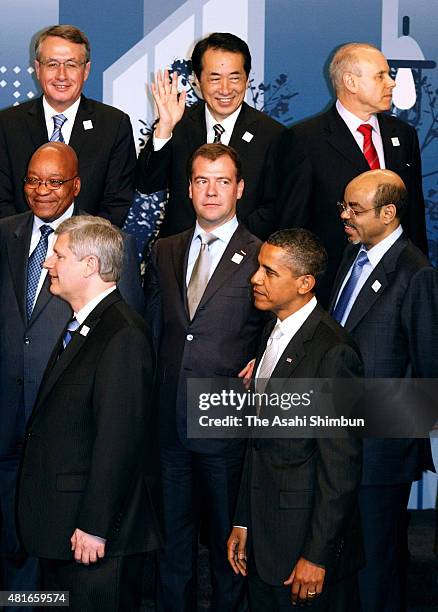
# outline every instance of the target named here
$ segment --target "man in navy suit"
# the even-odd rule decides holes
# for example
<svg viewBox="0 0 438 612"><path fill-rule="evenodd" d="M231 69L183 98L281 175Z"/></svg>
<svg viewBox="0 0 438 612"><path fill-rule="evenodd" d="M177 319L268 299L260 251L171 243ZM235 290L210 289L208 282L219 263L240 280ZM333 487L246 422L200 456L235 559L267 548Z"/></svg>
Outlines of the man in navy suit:
<svg viewBox="0 0 438 612"><path fill-rule="evenodd" d="M71 316L70 305L49 292L49 281L46 271L36 264L32 279L29 283L29 263L40 242L47 247L46 254L51 255L55 238L54 231L62 221L74 215L83 214L75 203L81 187L76 154L67 144L56 142L45 144L34 153L29 164L25 186L25 194L31 211L0 220L0 474L1 553L1 579L4 589L26 590L38 588L36 562L24 555L16 536L14 508L15 484L24 436L25 426L32 410L45 367L57 338ZM125 253L122 276L119 287L126 300L142 314L145 307L136 255L135 238L125 235L124 240ZM46 245L42 235L42 227L49 227Z"/></svg>
<svg viewBox="0 0 438 612"><path fill-rule="evenodd" d="M343 201L339 206L344 231L351 245L347 247L336 278L331 301L332 315L344 326L358 346L363 359L365 376L369 378L436 378L438 373L438 344L436 340L438 321L438 273L423 254L404 234L404 225L409 200L404 183L398 175L388 170L373 170L360 175L348 184ZM399 612L405 609L407 534L406 508L412 482L420 478L423 470L433 468L429 439L364 439L363 479L360 494L360 505L367 567L359 574L362 606L365 611Z"/></svg>
<svg viewBox="0 0 438 612"><path fill-rule="evenodd" d="M189 108L185 108L185 92L178 94L176 72L170 81L166 70L163 76L158 72L152 91L157 107L159 116L153 134L140 154L137 165L137 188L145 194L168 188L169 194L164 220L160 228L160 238L188 229L195 221L195 212L188 196L187 162L194 151L204 143L220 142L233 147L241 157L243 177L247 185L238 206L237 218L254 234L263 239L270 233L273 224L274 182L273 154L280 136L284 131L284 127L264 113L256 110L244 102L251 68L251 56L247 43L231 33L216 32L201 40L195 46L192 56L192 65L203 100Z"/></svg>
<svg viewBox="0 0 438 612"><path fill-rule="evenodd" d="M87 98L81 93L90 71L90 46L87 36L73 25L56 25L43 30L35 39L35 71L43 93L41 97L7 109L0 113L0 217L27 211L28 205L22 191L22 183L30 158L36 149L48 140L64 142L72 146L78 157L82 187L76 202L81 209L108 219L117 226L121 227L133 200L133 174L136 158L130 118L118 109Z"/></svg>
<svg viewBox="0 0 438 612"><path fill-rule="evenodd" d="M370 44L352 43L339 47L330 64L329 72L337 100L329 110L318 116L299 123L287 131L279 147L277 167L281 190L277 200L278 228L304 227L313 231L322 239L329 256L327 271L320 284L318 295L323 305L326 306L346 241L338 220L336 202L341 200L347 183L356 176L370 169L387 168L399 173L407 188L409 201L404 222L406 235L427 255L427 242L419 144L415 129L404 122L385 113L391 108L392 92L396 82L390 77L388 64L382 53Z"/></svg>
<svg viewBox="0 0 438 612"><path fill-rule="evenodd" d="M212 584L212 609L224 612L234 610L240 597L243 584L242 579L234 576L224 554L235 505L244 449L243 440L211 440L187 438L187 378L235 377L247 361L254 357L262 322L262 315L254 308L249 289L249 279L255 268L260 241L236 220L236 205L244 190L240 161L236 152L222 144L209 144L201 147L194 153L191 163L190 194L197 216L196 225L182 233L158 240L152 251L151 281L147 287L148 311L157 321L161 318L161 332L159 336L157 381L158 385L160 438L166 545L159 559L160 602L166 612L190 612L196 609L196 567L199 515L207 516Z"/></svg>

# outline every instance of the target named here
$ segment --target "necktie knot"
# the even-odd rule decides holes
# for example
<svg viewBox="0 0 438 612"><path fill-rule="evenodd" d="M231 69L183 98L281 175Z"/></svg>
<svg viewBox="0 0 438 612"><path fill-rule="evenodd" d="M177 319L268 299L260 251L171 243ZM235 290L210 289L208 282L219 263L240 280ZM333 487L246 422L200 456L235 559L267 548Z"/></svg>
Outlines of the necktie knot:
<svg viewBox="0 0 438 612"><path fill-rule="evenodd" d="M279 323L277 323L271 333L270 338L270 339L275 340L279 339L284 335Z"/></svg>
<svg viewBox="0 0 438 612"><path fill-rule="evenodd" d="M215 124L213 127L214 133L215 131L214 143L218 143L221 142L221 137L225 130L221 124Z"/></svg>
<svg viewBox="0 0 438 612"><path fill-rule="evenodd" d="M356 129L365 137L370 137L373 127L369 124L362 124Z"/></svg>
<svg viewBox="0 0 438 612"><path fill-rule="evenodd" d="M80 324L74 316L69 322L65 331L63 339L63 348L65 349L72 339L74 332L76 332L80 325Z"/></svg>
<svg viewBox="0 0 438 612"><path fill-rule="evenodd" d="M368 252L364 249L362 247L358 254L355 264L361 268L369 261L367 253Z"/></svg>
<svg viewBox="0 0 438 612"><path fill-rule="evenodd" d="M48 225L42 225L40 228L40 232L42 237L45 238L50 235L54 231L52 227Z"/></svg>
<svg viewBox="0 0 438 612"><path fill-rule="evenodd" d="M53 119L55 128L61 129L67 119L63 114L58 114L53 117Z"/></svg>
<svg viewBox="0 0 438 612"><path fill-rule="evenodd" d="M201 248L204 247L208 247L214 242L219 239L214 235L212 234L203 233L199 233L199 238L201 242Z"/></svg>
<svg viewBox="0 0 438 612"><path fill-rule="evenodd" d="M64 124L68 119L62 114L58 114L53 117L54 125L54 129L50 139L51 142L65 142L61 129Z"/></svg>

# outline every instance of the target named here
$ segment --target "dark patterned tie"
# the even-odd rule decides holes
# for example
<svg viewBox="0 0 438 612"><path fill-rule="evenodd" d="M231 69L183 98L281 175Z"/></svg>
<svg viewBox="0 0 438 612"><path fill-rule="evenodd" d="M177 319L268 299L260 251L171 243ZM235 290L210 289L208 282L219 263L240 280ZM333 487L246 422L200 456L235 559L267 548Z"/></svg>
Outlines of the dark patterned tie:
<svg viewBox="0 0 438 612"><path fill-rule="evenodd" d="M65 332L63 338L63 348L65 349L72 339L73 337L74 332L79 328L80 324L76 319L74 316L68 324Z"/></svg>
<svg viewBox="0 0 438 612"><path fill-rule="evenodd" d="M364 136L363 152L371 170L380 169L380 164L377 152L372 140L372 133L373 127L369 124L363 124L358 127L358 131Z"/></svg>
<svg viewBox="0 0 438 612"><path fill-rule="evenodd" d="M362 272L363 266L369 261L367 253L362 247L355 262L349 278L344 287L340 295L335 308L332 313L333 318L340 323L342 320L355 288Z"/></svg>
<svg viewBox="0 0 438 612"><path fill-rule="evenodd" d="M213 129L215 133L215 135L213 143L220 143L221 141L221 137L225 130L221 124L215 124L213 127Z"/></svg>
<svg viewBox="0 0 438 612"><path fill-rule="evenodd" d="M28 321L30 319L32 314L35 297L42 270L42 264L46 258L48 247L48 237L54 230L48 225L42 225L40 228L41 237L36 247L28 259L27 281L26 300L26 309Z"/></svg>
<svg viewBox="0 0 438 612"><path fill-rule="evenodd" d="M58 114L53 117L54 125L54 130L50 138L50 142L65 142L61 129L64 124L68 119L62 114Z"/></svg>

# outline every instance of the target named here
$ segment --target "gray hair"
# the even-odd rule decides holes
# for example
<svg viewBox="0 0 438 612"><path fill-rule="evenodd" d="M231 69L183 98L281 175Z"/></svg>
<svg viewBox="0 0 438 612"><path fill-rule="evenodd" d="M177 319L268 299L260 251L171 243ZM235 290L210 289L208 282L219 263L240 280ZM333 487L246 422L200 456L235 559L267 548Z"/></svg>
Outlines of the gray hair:
<svg viewBox="0 0 438 612"><path fill-rule="evenodd" d="M96 257L99 263L99 277L106 282L118 282L120 278L123 264L123 237L119 229L113 226L108 220L98 217L82 215L73 216L61 223L54 233L58 235L69 233L69 248L79 261L91 255Z"/></svg>
<svg viewBox="0 0 438 612"><path fill-rule="evenodd" d="M363 50L370 50L381 51L376 47L367 43L348 43L338 48L331 61L329 67L329 74L334 91L337 93L342 89L343 81L343 75L347 72L351 72L357 76L361 76L360 65L359 67L360 57L360 52Z"/></svg>

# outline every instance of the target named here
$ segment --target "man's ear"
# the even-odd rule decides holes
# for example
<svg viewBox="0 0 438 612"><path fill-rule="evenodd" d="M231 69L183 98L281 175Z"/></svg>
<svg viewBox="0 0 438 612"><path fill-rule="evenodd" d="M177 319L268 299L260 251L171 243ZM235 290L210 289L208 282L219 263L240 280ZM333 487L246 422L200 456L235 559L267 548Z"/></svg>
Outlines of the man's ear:
<svg viewBox="0 0 438 612"><path fill-rule="evenodd" d="M98 258L94 255L90 255L85 258L85 260L86 266L84 276L88 277L94 274L99 274L99 262Z"/></svg>
<svg viewBox="0 0 438 612"><path fill-rule="evenodd" d="M312 291L313 291L314 287L315 287L316 281L314 276L310 274L307 274L300 277L300 281L301 281L299 288L298 286L298 291L300 295L304 295Z"/></svg>

